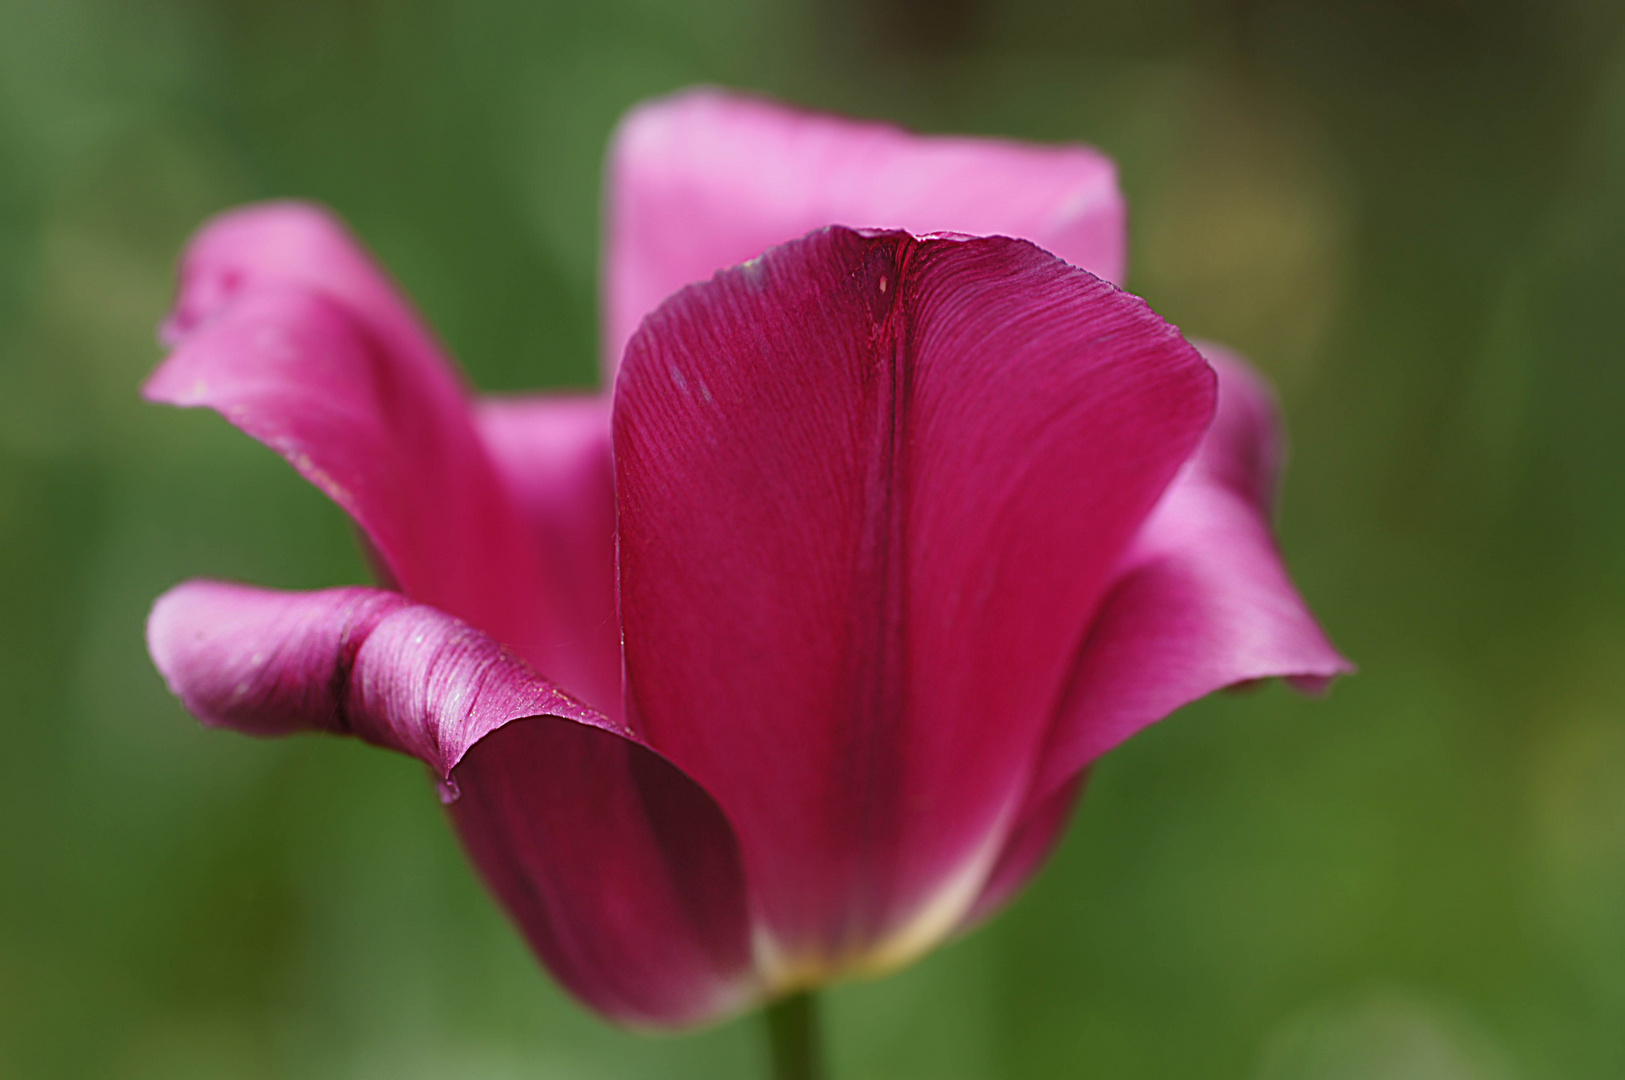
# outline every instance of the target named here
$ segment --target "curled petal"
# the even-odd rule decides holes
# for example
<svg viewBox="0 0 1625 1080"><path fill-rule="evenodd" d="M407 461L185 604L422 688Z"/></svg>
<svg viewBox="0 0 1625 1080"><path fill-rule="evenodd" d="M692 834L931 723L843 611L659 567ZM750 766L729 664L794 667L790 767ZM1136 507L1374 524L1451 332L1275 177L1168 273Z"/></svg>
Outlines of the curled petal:
<svg viewBox="0 0 1625 1080"><path fill-rule="evenodd" d="M628 340L642 318L674 290L825 225L1020 237L1108 280L1121 281L1126 254L1125 211L1110 158L1084 145L1042 147L989 138L917 136L890 125L806 113L761 100L702 89L641 105L622 122L611 149L606 272L605 370L613 373Z"/></svg>
<svg viewBox="0 0 1625 1080"><path fill-rule="evenodd" d="M920 951L964 916L992 869L1087 625L1126 546L1210 420L1213 376L1199 355L1140 301L1026 243L1004 239L923 239L832 228L677 294L647 320L629 347L616 392L615 436L629 711L651 742L702 783L734 820L783 984L822 976L821 966L882 967Z"/></svg>
<svg viewBox="0 0 1625 1080"><path fill-rule="evenodd" d="M149 650L170 688L202 722L267 736L309 730L346 734L418 757L439 777L455 823L474 861L543 959L565 985L594 1008L631 1024L672 1025L707 1019L741 1006L754 992L744 887L734 837L716 804L689 778L600 714L557 690L486 635L441 612L395 594L360 587L294 594L200 580L182 585L159 598L148 621Z"/></svg>
<svg viewBox="0 0 1625 1080"><path fill-rule="evenodd" d="M1321 690L1333 677L1353 670L1326 637L1288 576L1269 526L1269 513L1282 454L1278 415L1268 387L1236 357L1212 346L1202 349L1221 379L1216 418L1197 453L1171 486L1127 552L1106 603L1091 630L1042 764L1033 795L1041 800L1105 751L1186 703L1229 685L1282 676L1305 690Z"/></svg>
<svg viewBox="0 0 1625 1080"><path fill-rule="evenodd" d="M462 397L406 363L343 304L307 287L269 284L245 292L187 336L144 386L149 400L213 408L240 429L275 450L354 518L384 564L390 579L412 597L462 617L528 653L542 634L532 610L540 606L535 555L524 548L516 513L479 440Z"/></svg>
<svg viewBox="0 0 1625 1080"><path fill-rule="evenodd" d="M519 511L474 425L467 397L457 375L402 299L337 223L320 210L296 204L272 204L227 214L203 228L184 258L180 296L165 331L175 350L143 387L147 399L183 406L208 406L280 454L349 513L365 533L385 579L417 599L468 620L534 660L547 661L545 647L575 633L552 596L537 552L526 540Z"/></svg>

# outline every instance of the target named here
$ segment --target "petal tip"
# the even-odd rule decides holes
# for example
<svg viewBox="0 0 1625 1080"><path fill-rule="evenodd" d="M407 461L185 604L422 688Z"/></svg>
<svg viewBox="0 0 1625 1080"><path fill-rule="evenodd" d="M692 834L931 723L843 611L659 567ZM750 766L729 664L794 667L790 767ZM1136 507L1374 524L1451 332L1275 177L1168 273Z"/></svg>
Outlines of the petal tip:
<svg viewBox="0 0 1625 1080"><path fill-rule="evenodd" d="M193 332L219 315L266 271L273 277L299 276L298 269L302 264L328 262L335 251L356 246L346 227L333 212L317 204L295 200L274 200L226 210L205 222L192 236L181 259L175 302L157 330L160 344L175 349Z"/></svg>
<svg viewBox="0 0 1625 1080"><path fill-rule="evenodd" d="M1323 698L1328 695L1333 684L1342 678L1358 673L1358 666L1340 655L1335 655L1334 659L1319 668L1285 676L1285 680L1295 691L1308 697Z"/></svg>
<svg viewBox="0 0 1625 1080"><path fill-rule="evenodd" d="M185 673L210 638L203 628L211 623L211 614L206 610L213 591L229 587L208 580L195 579L175 585L155 599L147 617L144 634L149 656L167 688L199 722L211 727L221 726L221 719L189 690Z"/></svg>

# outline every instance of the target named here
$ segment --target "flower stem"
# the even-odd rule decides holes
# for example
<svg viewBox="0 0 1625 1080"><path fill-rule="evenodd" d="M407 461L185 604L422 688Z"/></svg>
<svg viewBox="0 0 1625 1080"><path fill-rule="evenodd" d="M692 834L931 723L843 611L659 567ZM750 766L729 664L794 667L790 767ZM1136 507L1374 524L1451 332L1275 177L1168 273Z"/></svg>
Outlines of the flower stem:
<svg viewBox="0 0 1625 1080"><path fill-rule="evenodd" d="M782 999L768 1006L765 1013L769 1035L773 1080L821 1080L824 1074L821 1050L816 996L810 992L802 992Z"/></svg>

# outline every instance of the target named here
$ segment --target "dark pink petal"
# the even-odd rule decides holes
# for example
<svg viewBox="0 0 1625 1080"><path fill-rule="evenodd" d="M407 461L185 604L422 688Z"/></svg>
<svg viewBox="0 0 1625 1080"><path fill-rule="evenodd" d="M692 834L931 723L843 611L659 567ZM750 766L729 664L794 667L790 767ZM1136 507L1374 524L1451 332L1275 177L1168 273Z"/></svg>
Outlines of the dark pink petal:
<svg viewBox="0 0 1625 1080"><path fill-rule="evenodd" d="M607 396L551 395L482 400L476 407L475 421L500 476L506 481L527 532L525 537L539 564L545 567L546 609L553 614L553 637L538 643L528 659L560 683L614 717L620 717L622 692L620 629L616 605L614 473L611 450L610 401Z"/></svg>
<svg viewBox="0 0 1625 1080"><path fill-rule="evenodd" d="M1197 353L1140 301L1026 243L1004 239L918 239L834 228L784 246L670 299L633 338L617 387L615 429L629 710L650 742L707 787L735 823L766 930L760 940L781 984L815 976L820 965L885 965L926 947L969 909L994 865L1087 627L1126 546L1212 417L1213 375Z"/></svg>
<svg viewBox="0 0 1625 1080"><path fill-rule="evenodd" d="M404 310L393 307L383 285L364 274L365 261L330 224L323 234L306 210L270 208L227 217L205 229L188 258L175 319L175 350L143 388L148 400L214 408L240 429L274 449L350 514L367 536L389 580L411 596L472 622L530 658L542 659L541 646L561 636L541 586L541 566L521 527L519 513L476 431L462 387ZM234 289L197 284L213 281L217 264L243 268ZM305 283L294 281L298 256L324 260ZM269 252L259 265L251 238ZM370 306L363 312L351 304L352 293Z"/></svg>
<svg viewBox="0 0 1625 1080"><path fill-rule="evenodd" d="M605 366L611 374L639 320L674 290L825 225L1022 237L1108 280L1121 280L1126 255L1125 210L1110 158L1079 145L1046 147L986 138L916 136L893 126L801 112L763 100L700 89L642 105L623 120L610 151L606 289Z"/></svg>
<svg viewBox="0 0 1625 1080"><path fill-rule="evenodd" d="M1270 530L1269 515L1282 454L1278 416L1269 388L1238 359L1223 350L1204 345L1203 351L1220 376L1219 406L1213 423L1199 450L1148 519L1126 555L1107 601L1092 629L1045 755L1033 796L1037 803L1104 752L1181 706L1224 686L1283 676L1307 691L1321 689L1335 676L1353 670L1326 637L1290 580Z"/></svg>
<svg viewBox="0 0 1625 1080"><path fill-rule="evenodd" d="M560 692L488 636L435 609L396 594L358 587L296 594L199 580L181 585L157 600L148 623L149 651L171 689L202 722L266 736L309 730L346 734L420 758L439 778L456 824L474 861L552 971L587 1004L633 1024L676 1025L708 1019L741 1006L755 993L743 879L731 830L713 802L693 781L603 716Z"/></svg>

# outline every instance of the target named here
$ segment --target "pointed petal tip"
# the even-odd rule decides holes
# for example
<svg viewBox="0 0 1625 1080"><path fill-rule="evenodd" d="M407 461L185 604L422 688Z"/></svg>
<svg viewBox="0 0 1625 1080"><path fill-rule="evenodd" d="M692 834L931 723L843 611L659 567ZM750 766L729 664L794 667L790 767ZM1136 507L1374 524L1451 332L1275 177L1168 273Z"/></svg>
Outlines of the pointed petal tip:
<svg viewBox="0 0 1625 1080"><path fill-rule="evenodd" d="M1333 685L1343 677L1358 674L1358 665L1335 653L1319 667L1283 676L1284 681L1293 689L1303 695L1314 698L1324 698L1329 694Z"/></svg>
<svg viewBox="0 0 1625 1080"><path fill-rule="evenodd" d="M142 383L139 389L139 395L146 403L188 408L207 406L210 395L210 385L207 379L195 377L189 380L179 376L171 362L167 359L157 366ZM176 351L187 335L181 335L177 340Z"/></svg>

